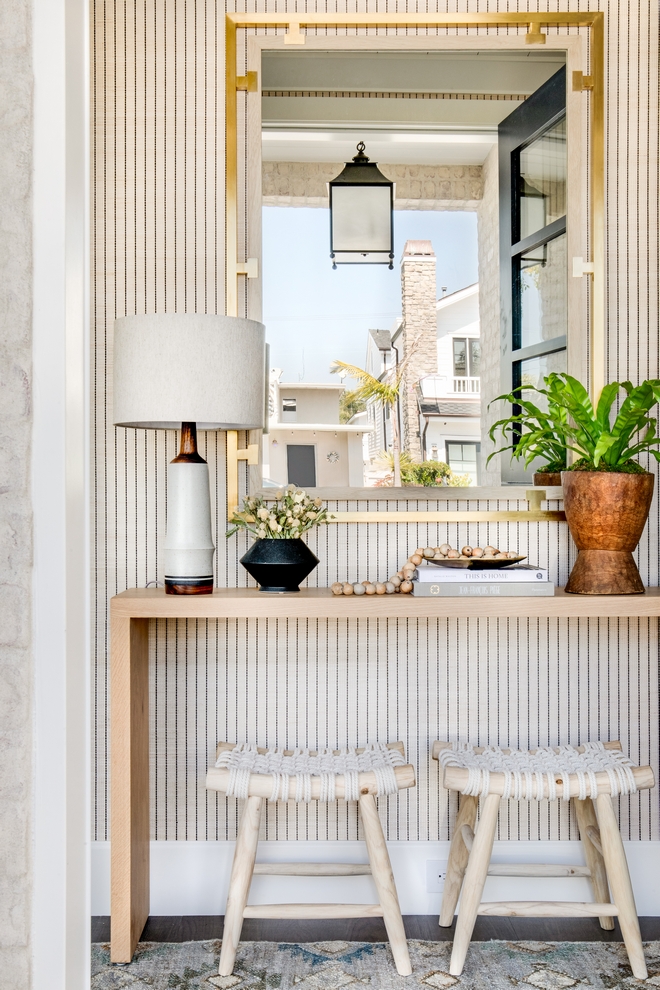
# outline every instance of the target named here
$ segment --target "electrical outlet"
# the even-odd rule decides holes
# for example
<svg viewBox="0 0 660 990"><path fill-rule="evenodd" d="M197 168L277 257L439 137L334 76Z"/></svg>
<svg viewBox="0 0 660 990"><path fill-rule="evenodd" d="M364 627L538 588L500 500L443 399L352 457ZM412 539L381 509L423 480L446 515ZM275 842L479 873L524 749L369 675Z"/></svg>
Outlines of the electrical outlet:
<svg viewBox="0 0 660 990"><path fill-rule="evenodd" d="M448 860L434 860L432 861L426 861L426 891L430 893L443 892L448 863Z"/></svg>

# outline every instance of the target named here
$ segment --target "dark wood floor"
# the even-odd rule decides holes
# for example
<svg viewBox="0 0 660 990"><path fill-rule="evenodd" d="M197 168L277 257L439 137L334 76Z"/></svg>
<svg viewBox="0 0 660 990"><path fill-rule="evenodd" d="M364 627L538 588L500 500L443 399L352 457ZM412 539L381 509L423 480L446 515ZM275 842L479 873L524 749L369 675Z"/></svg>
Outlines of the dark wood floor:
<svg viewBox="0 0 660 990"><path fill-rule="evenodd" d="M244 922L241 937L243 941L303 942L334 940L381 942L388 940L382 919L368 919L346 920L265 920L249 919ZM499 940L552 941L622 941L618 923L613 931L603 931L595 918L549 919L479 917L476 923L473 939L477 941ZM148 919L140 941L173 942L196 941L222 938L223 918L219 916L153 916ZM453 939L454 928L439 928L436 916L425 915L403 917L408 938L433 941L449 941ZM110 918L106 916L92 917L92 942L107 942L110 937ZM660 917L640 918L642 938L647 941L660 939Z"/></svg>

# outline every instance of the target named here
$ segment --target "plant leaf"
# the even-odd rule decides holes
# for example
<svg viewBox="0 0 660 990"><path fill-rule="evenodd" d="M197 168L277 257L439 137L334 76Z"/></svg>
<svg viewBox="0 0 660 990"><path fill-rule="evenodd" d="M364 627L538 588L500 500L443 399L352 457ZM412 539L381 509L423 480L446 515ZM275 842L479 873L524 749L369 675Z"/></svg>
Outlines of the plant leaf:
<svg viewBox="0 0 660 990"><path fill-rule="evenodd" d="M598 467L601 458L616 442L617 438L608 433L602 433L597 442L594 449L593 462L595 467Z"/></svg>
<svg viewBox="0 0 660 990"><path fill-rule="evenodd" d="M653 387L647 381L631 390L627 396L611 429L611 434L617 438L617 443L610 450L611 457L606 457L606 463L614 467L621 459L623 455L630 446L631 437L649 425L651 421L647 415L650 410L658 401Z"/></svg>
<svg viewBox="0 0 660 990"><path fill-rule="evenodd" d="M604 386L598 401L596 413L596 418L602 429L609 432L610 428L610 411L618 393L620 385L616 382Z"/></svg>

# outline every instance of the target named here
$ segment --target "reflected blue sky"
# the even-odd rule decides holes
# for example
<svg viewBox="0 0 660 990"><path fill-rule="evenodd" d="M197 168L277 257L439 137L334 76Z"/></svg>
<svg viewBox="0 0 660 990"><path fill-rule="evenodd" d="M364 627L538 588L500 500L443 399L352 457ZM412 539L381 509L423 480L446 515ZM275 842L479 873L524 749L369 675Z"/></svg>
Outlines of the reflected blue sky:
<svg viewBox="0 0 660 990"><path fill-rule="evenodd" d="M474 212L395 211L395 270L379 265L345 266L333 271L329 253L329 217L326 209L263 207L263 318L271 351L271 367L283 368L282 381L331 382L336 380L327 369L334 358L363 366L366 352L367 331L371 328L389 329L393 321L400 313L400 258L407 239L431 239L437 258L437 296L445 285L450 293L477 281L477 218Z"/></svg>

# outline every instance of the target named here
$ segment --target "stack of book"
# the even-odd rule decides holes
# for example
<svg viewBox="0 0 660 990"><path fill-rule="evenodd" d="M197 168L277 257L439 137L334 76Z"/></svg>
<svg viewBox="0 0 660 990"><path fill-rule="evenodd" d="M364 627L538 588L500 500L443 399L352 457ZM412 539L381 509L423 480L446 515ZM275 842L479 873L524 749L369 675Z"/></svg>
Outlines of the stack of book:
<svg viewBox="0 0 660 990"><path fill-rule="evenodd" d="M511 565L504 568L486 569L443 567L425 563L418 567L413 582L413 594L417 596L433 597L452 596L554 596L554 584L549 581L547 570L523 564Z"/></svg>

